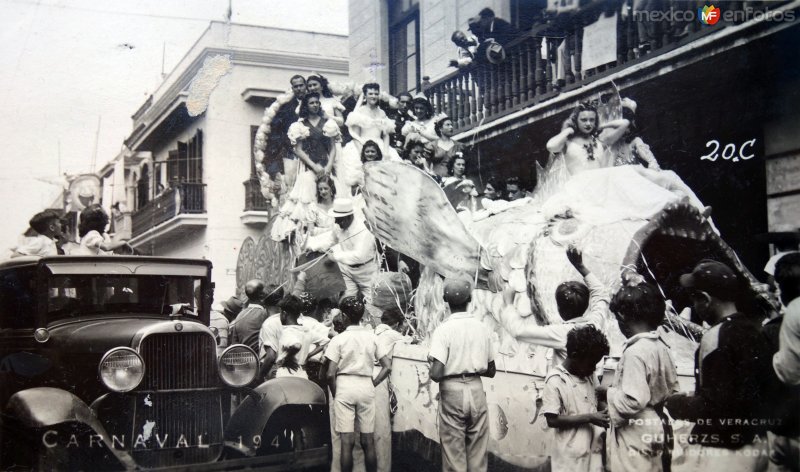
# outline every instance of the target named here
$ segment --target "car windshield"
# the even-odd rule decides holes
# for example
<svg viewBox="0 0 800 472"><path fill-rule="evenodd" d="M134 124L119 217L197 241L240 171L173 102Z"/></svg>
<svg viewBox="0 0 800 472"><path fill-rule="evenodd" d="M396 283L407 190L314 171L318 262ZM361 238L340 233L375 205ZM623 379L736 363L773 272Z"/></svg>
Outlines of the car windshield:
<svg viewBox="0 0 800 472"><path fill-rule="evenodd" d="M174 314L197 316L199 309L195 294L199 294L202 281L202 277L184 276L140 275L106 275L67 274L50 276L48 283L48 295L47 312L49 321L90 314L142 313L167 316Z"/></svg>

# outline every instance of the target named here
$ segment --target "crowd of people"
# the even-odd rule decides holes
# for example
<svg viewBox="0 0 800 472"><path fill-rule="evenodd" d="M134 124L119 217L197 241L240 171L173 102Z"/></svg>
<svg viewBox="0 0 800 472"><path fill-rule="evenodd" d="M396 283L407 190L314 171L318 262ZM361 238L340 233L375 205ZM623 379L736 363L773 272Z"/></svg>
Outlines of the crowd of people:
<svg viewBox="0 0 800 472"><path fill-rule="evenodd" d="M675 442L672 427L679 419L695 423L687 441L683 441L682 463L694 464L697 470L724 465L732 470L766 470L768 458L759 452L768 450L774 470L798 470L798 453L800 382L800 252L785 252L775 265L774 278L785 313L763 325L755 314L740 311L737 302L746 287L732 269L722 262L703 260L680 278L680 285L692 293L693 311L707 326L696 353L694 392L679 391L678 375L662 328L667 307L658 287L642 280L629 280L612 295L586 267L580 250L570 246L565 255L585 280L561 283L555 294L562 325L509 327L516 339L554 349L539 411L555 435L549 452L552 470L670 470ZM263 379L294 375L314 381L329 392L335 433L340 439L340 470L352 470L354 444L361 443L367 470L390 470L390 457L380 457L377 440L391 441L387 429L391 402L388 393L394 347L399 343L415 343L405 317L398 307L382 311L379 319L368 319L362 296L343 296L337 307L319 303L306 293L305 272L300 272L291 295L255 279L246 285L247 306L234 297L221 304L230 322L229 343L245 343L260 353ZM439 384L438 432L442 451L442 470L487 470L489 433L486 396L481 378L495 376L495 339L485 325L469 311L473 281L451 277L443 282L443 297L451 312L431 335L429 346L430 378ZM626 339L612 382L599 382L597 375L610 351L604 319L610 311Z"/></svg>
<svg viewBox="0 0 800 472"><path fill-rule="evenodd" d="M640 277L627 277L613 296L583 264L581 250L570 246L565 256L585 280L561 283L554 295L563 323L546 326L504 324L515 339L553 349L540 410L555 436L550 453L552 470L670 470L675 439L671 427L678 419L695 423L681 461L736 470L765 470L768 459L758 453L766 441L772 466L797 471L800 397L800 259L797 235L781 241L780 251L765 269L784 307L784 314L763 324L755 314L740 311L737 300L746 287L731 267L716 261L702 261L678 282L692 294L693 313L708 326L697 349L695 391L683 392L661 327L667 308L661 291ZM300 241L301 250L321 254L337 265L346 286L336 302L313 299L305 271L298 271L289 294L282 287L251 279L244 287L245 299L232 297L211 306L211 325L221 349L230 344L246 344L259 354L262 380L293 375L316 382L329 394L341 470L352 470L354 444L361 443L367 470L390 470L391 458L380 452L391 450L389 381L395 344L416 342L406 306L376 306L373 286L383 263L394 257L393 270L410 272L413 261L379 244L360 214L363 163L383 160L402 161L419 168L442 187L456 210L475 219L532 199L517 177L485 180L481 196L468 175L470 147L453 139L452 120L435 114L427 98L400 94L396 110L386 104L376 83L365 85L352 110L332 94L324 76L291 78L297 100L280 109L287 143L279 159L296 162L295 175L272 237ZM669 202L683 200L707 216L708 211L676 174L663 170L635 129L636 102L624 98L621 118L600 125L596 105L581 102L547 145L555 165L561 165L568 180L541 208L548 219L571 214L597 224L624 218L647 219ZM473 282L455 278L443 281L443 297L451 313L429 337L430 378L439 384L438 430L444 470L487 470L489 434L486 396L481 377L494 377L496 347L488 328L469 311ZM113 242L106 232L109 218L100 205L91 205L81 212L78 243L66 241L58 212L44 211L30 219L31 234L14 249L14 255L101 254L125 248L125 241ZM595 375L609 351L605 317L610 311L626 339L613 381L601 384ZM272 162L273 170L288 175L287 168Z"/></svg>

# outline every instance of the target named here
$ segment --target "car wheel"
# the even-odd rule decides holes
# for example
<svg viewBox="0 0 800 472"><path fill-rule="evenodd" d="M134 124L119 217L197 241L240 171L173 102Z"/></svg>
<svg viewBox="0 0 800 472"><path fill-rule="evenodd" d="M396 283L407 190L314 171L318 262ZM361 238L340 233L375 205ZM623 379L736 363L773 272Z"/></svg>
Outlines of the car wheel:
<svg viewBox="0 0 800 472"><path fill-rule="evenodd" d="M258 455L265 455L305 450L323 447L331 443L328 417L324 406L293 406L282 407L271 416L261 436L261 443L258 450Z"/></svg>

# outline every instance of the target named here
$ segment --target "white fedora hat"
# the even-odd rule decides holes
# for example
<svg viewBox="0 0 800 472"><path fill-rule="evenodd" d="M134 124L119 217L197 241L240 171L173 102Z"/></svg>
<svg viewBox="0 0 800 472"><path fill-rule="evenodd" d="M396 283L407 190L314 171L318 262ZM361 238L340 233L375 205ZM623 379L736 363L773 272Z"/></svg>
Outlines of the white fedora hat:
<svg viewBox="0 0 800 472"><path fill-rule="evenodd" d="M354 214L353 203L351 199L343 198L336 198L333 203L333 207L328 212L330 216L335 218L348 216Z"/></svg>

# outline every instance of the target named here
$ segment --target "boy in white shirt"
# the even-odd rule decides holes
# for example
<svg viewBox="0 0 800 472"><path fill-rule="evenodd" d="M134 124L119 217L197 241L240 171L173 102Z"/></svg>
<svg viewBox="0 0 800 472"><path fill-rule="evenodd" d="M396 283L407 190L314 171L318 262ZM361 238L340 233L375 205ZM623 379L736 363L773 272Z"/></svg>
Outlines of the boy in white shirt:
<svg viewBox="0 0 800 472"><path fill-rule="evenodd" d="M372 378L373 366L377 358L376 353L375 335L370 327L359 325L364 313L364 305L355 297L345 297L340 303L340 309L347 319L348 325L345 331L333 338L326 349L325 355L329 362L327 378L334 399L335 421L334 431L339 434L341 442L340 464L342 472L351 472L353 465L352 453L355 441L355 423L358 422L361 435L361 445L364 451L366 472L375 472L377 468L377 460L374 442L375 404L375 379ZM389 369L388 359L384 357L378 360L384 368Z"/></svg>
<svg viewBox="0 0 800 472"><path fill-rule="evenodd" d="M588 324L577 326L570 331L567 337L567 358L561 365L553 367L547 375L543 398L542 411L549 427L556 429L551 457L551 468L554 472L567 471L601 471L602 467L599 454L601 450L598 427L604 428L608 427L609 417L607 411L598 411L598 403L596 394L597 380L594 373L597 364L609 351L609 344L603 333L593 326Z"/></svg>

